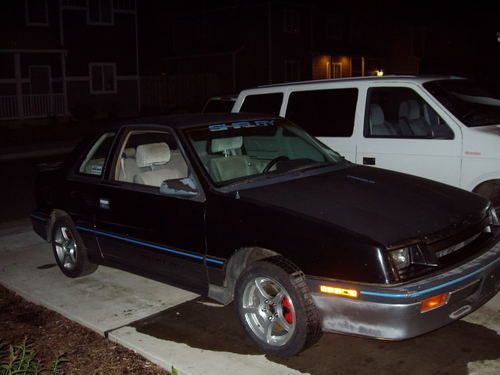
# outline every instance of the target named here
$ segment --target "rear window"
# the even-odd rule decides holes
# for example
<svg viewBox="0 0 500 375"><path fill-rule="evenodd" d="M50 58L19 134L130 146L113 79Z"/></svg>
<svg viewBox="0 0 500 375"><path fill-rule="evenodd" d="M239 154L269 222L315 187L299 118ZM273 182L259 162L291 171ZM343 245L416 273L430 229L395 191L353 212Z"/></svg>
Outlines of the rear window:
<svg viewBox="0 0 500 375"><path fill-rule="evenodd" d="M268 94L249 95L245 98L243 103L240 109L240 112L261 113L270 114L275 116L279 115L283 98L283 93L272 93Z"/></svg>
<svg viewBox="0 0 500 375"><path fill-rule="evenodd" d="M286 118L302 127L315 136L344 137L348 137L352 136L358 95L358 90L354 88L349 88L345 89L335 89L325 90L303 91L294 92L290 95L286 114Z"/></svg>

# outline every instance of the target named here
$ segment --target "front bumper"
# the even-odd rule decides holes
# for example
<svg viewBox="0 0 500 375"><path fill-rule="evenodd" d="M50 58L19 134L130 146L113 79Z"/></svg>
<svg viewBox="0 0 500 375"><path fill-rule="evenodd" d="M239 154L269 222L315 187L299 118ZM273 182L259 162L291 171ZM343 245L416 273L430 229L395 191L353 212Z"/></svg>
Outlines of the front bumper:
<svg viewBox="0 0 500 375"><path fill-rule="evenodd" d="M329 280L307 279L315 303L321 313L323 331L344 333L391 340L401 340L417 336L441 327L467 315L495 296L500 289L500 243L482 255L452 270L417 281L390 287L370 284L340 283ZM319 285L332 284L339 287L358 290L358 299L328 295L319 292ZM443 293L449 293L449 297L445 305L423 313L420 312L421 300Z"/></svg>

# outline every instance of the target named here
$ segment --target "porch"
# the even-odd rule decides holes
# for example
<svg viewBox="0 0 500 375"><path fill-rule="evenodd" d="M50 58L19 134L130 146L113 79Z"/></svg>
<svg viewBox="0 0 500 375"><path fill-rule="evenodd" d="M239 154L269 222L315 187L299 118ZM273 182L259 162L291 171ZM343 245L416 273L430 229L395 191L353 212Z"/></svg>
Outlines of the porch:
<svg viewBox="0 0 500 375"><path fill-rule="evenodd" d="M0 96L0 120L17 120L54 117L66 115L65 100L64 94L60 93L58 94L41 94L19 95L8 95Z"/></svg>

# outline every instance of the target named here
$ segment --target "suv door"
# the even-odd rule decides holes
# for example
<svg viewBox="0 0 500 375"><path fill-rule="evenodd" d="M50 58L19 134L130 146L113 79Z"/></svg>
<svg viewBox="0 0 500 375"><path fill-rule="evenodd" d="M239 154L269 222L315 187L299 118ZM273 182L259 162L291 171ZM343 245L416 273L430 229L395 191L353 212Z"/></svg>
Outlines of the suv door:
<svg viewBox="0 0 500 375"><path fill-rule="evenodd" d="M131 128L124 132L120 143L116 148L114 161L99 189L99 206L96 217L96 233L104 258L114 263L146 273L151 277L156 277L178 283L193 290L205 292L208 285L205 264L205 234L204 223L205 203L203 199L189 199L160 192L161 181L185 178L189 175L188 164L173 132L161 129Z"/></svg>
<svg viewBox="0 0 500 375"><path fill-rule="evenodd" d="M369 165L419 176L456 186L460 185L461 153L461 132L451 121L447 122L436 111L416 88L397 86L380 86L369 88L367 92L364 127L363 135L358 140L356 162L360 164Z"/></svg>

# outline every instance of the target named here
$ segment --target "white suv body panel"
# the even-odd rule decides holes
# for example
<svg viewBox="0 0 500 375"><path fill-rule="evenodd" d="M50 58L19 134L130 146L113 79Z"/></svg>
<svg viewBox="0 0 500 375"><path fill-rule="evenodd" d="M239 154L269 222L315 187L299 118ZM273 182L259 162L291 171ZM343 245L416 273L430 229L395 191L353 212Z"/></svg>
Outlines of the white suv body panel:
<svg viewBox="0 0 500 375"><path fill-rule="evenodd" d="M279 115L285 118L291 92L351 88L357 88L358 98L355 113L352 137L317 137L324 143L355 163L363 164L363 158L375 158L377 167L403 172L435 180L471 191L478 187L483 182L500 179L500 126L491 126L472 128L465 126L422 86L427 81L453 78L448 76L436 77L427 77L398 76L394 77L370 77L317 81L300 82L288 84L264 86L241 91L231 112L239 112L246 97L250 95L277 93L284 93ZM377 87L410 88L422 98L444 121L452 131L454 135L453 139L400 138L383 138L365 137L364 131L368 90Z"/></svg>

